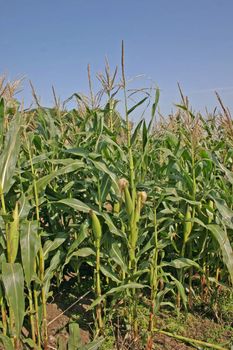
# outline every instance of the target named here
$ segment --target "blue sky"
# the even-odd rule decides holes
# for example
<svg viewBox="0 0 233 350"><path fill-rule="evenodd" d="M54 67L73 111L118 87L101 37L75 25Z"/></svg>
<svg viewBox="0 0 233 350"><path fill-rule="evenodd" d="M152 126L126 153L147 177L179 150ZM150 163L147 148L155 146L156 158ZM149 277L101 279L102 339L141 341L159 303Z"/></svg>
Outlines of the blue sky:
<svg viewBox="0 0 233 350"><path fill-rule="evenodd" d="M228 107L233 111L233 0L116 0L15 0L1 1L0 15L1 50L0 55L0 74L6 72L10 78L25 76L23 95L27 104L31 99L28 80L31 79L43 104L49 106L52 102L51 85L55 86L57 93L64 100L74 92L88 92L86 67L89 62L93 73L103 71L105 55L107 56L111 66L120 65L121 47L121 39L125 42L126 77L130 78L143 73L144 77L128 86L150 86L152 81L161 89L160 109L162 113L168 113L179 100L177 82L181 83L185 94L189 95L190 101L195 109L203 111L206 106L211 111L217 104L213 90L217 89Z"/></svg>

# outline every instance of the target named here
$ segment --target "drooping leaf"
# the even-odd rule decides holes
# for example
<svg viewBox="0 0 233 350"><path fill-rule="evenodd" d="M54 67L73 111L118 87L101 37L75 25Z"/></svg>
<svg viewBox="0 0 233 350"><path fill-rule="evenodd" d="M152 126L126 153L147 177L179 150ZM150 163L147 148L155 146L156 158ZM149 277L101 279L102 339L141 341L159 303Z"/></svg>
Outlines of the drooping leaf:
<svg viewBox="0 0 233 350"><path fill-rule="evenodd" d="M68 256L77 249L82 242L88 237L88 223L86 220L81 226L77 233L77 237L70 246L68 250L67 255Z"/></svg>
<svg viewBox="0 0 233 350"><path fill-rule="evenodd" d="M43 177L37 180L37 184L36 182L38 192L43 191L48 184L49 183L55 178L58 176L70 173L71 172L77 171L78 169L82 169L85 165L85 163L79 160L75 160L71 159L68 164L55 171L51 172Z"/></svg>
<svg viewBox="0 0 233 350"><path fill-rule="evenodd" d="M40 239L38 236L37 229L38 231L38 225L37 221L24 221L20 226L20 237L21 255L23 266L25 278L28 287L29 286L34 272L34 264L36 256L40 247Z"/></svg>
<svg viewBox="0 0 233 350"><path fill-rule="evenodd" d="M183 302L184 307L187 308L187 298L183 284L173 276L171 274L171 278L176 286L179 293Z"/></svg>
<svg viewBox="0 0 233 350"><path fill-rule="evenodd" d="M122 281L120 281L117 275L114 271L112 271L111 267L107 265L101 265L100 268L100 272L101 270L102 274L109 278L113 281L117 283L122 283Z"/></svg>
<svg viewBox="0 0 233 350"><path fill-rule="evenodd" d="M122 252L117 242L114 242L112 245L111 249L109 254L111 259L120 266L123 271L127 272L128 269L127 264L125 261L125 260L122 255Z"/></svg>
<svg viewBox="0 0 233 350"><path fill-rule="evenodd" d="M109 192L111 187L111 182L110 178L108 174L104 174L104 175L101 182L100 191L100 197L101 203L104 203Z"/></svg>
<svg viewBox="0 0 233 350"><path fill-rule="evenodd" d="M227 267L233 285L233 251L226 230L223 230L219 225L215 224L210 224L206 226L208 230L212 233L214 237L217 241L221 250L224 262Z"/></svg>
<svg viewBox="0 0 233 350"><path fill-rule="evenodd" d="M145 285L137 283L135 283L131 282L133 283L128 283L111 289L106 293L100 297L99 297L91 304L90 309L91 309L101 302L102 301L108 296L110 295L119 293L125 290L126 289L141 289L146 287Z"/></svg>
<svg viewBox="0 0 233 350"><path fill-rule="evenodd" d="M111 216L108 213L104 212L102 213L101 214L101 215L104 219L106 224L107 224L110 231L112 233L117 236L121 237L125 239L126 237L126 235L121 230L116 227L112 219L111 220Z"/></svg>
<svg viewBox="0 0 233 350"><path fill-rule="evenodd" d="M0 156L0 189L6 194L9 190L11 186L11 180L14 175L19 152L20 148L20 142L21 120L21 115L17 114L15 118L11 121L9 129L5 137L4 147L1 155Z"/></svg>
<svg viewBox="0 0 233 350"><path fill-rule="evenodd" d="M66 198L68 199L63 199L58 201L57 203L61 203L66 205L74 209L75 210L86 213L89 213L91 208L87 205L81 201L77 199L73 198Z"/></svg>
<svg viewBox="0 0 233 350"><path fill-rule="evenodd" d="M98 350L103 342L104 342L105 339L104 338L101 338L97 339L86 345L79 349L77 350Z"/></svg>
<svg viewBox="0 0 233 350"><path fill-rule="evenodd" d="M162 262L162 266L169 266L173 267L177 269L181 269L187 267L191 267L191 266L195 267L199 270L202 268L199 265L199 264L192 260L187 258L177 258L179 259L175 259L170 262L166 262L164 261Z"/></svg>
<svg viewBox="0 0 233 350"><path fill-rule="evenodd" d="M25 310L24 287L24 279L22 266L18 263L2 263L2 278L5 290L8 303L14 315L15 331L18 338L21 332L22 327L25 314Z"/></svg>
<svg viewBox="0 0 233 350"><path fill-rule="evenodd" d="M61 255L62 255L60 250L58 250L55 255L51 259L49 267L45 270L44 279L44 283L46 296L49 290L51 280L54 275L54 274L58 267L61 262Z"/></svg>
<svg viewBox="0 0 233 350"><path fill-rule="evenodd" d="M219 211L219 212L221 215L224 225L225 225L230 228L233 229L233 211L224 204L224 201L220 200L221 199L215 198L213 197L217 208Z"/></svg>
<svg viewBox="0 0 233 350"><path fill-rule="evenodd" d="M49 240L46 241L43 247L44 259L46 260L48 256L48 255L51 251L55 250L64 243L67 238L65 237L61 237L59 238L55 238L53 241Z"/></svg>
<svg viewBox="0 0 233 350"><path fill-rule="evenodd" d="M105 163L100 161L97 161L90 159L95 167L95 168L99 170L104 174L104 173L108 175L111 179L114 186L115 191L118 192L119 190L119 188L117 182L116 175L111 171L109 169Z"/></svg>
<svg viewBox="0 0 233 350"><path fill-rule="evenodd" d="M87 157L89 153L86 149L82 148L71 148L63 151L66 153L72 154L82 157Z"/></svg>
<svg viewBox="0 0 233 350"><path fill-rule="evenodd" d="M69 257L70 258L74 256L79 257L87 257L91 255L95 255L95 251L89 247L85 247L81 248L71 254Z"/></svg>

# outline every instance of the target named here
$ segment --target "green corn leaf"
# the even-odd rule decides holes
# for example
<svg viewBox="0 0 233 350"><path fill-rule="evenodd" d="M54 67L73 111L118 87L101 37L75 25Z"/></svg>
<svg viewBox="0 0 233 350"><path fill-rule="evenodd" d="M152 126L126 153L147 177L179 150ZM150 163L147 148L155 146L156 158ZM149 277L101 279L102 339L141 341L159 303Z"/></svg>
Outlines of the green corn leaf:
<svg viewBox="0 0 233 350"><path fill-rule="evenodd" d="M208 230L212 233L214 237L217 241L220 247L225 265L226 265L231 278L232 283L233 285L233 251L226 230L223 230L219 225L215 224L210 224L206 226Z"/></svg>
<svg viewBox="0 0 233 350"><path fill-rule="evenodd" d="M8 337L4 335L0 334L0 343L2 343L4 347L4 349L9 350L14 350L14 347L12 343L12 340Z"/></svg>
<svg viewBox="0 0 233 350"><path fill-rule="evenodd" d="M116 192L119 192L119 187L117 183L116 175L111 171L108 169L107 165L103 162L97 161L93 161L95 160L90 159L92 162L95 168L99 170L103 173L108 174L112 181L114 188Z"/></svg>
<svg viewBox="0 0 233 350"><path fill-rule="evenodd" d="M4 99L2 98L0 98L0 149L1 151L3 141L4 131Z"/></svg>
<svg viewBox="0 0 233 350"><path fill-rule="evenodd" d="M160 306L162 303L167 293L168 294L170 292L170 288L166 287L165 288L157 293L156 298L156 302L154 304L154 311L156 314L159 310Z"/></svg>
<svg viewBox="0 0 233 350"><path fill-rule="evenodd" d="M92 249L88 247L84 247L74 251L73 252L68 254L66 258L62 268L64 269L64 268L71 260L74 257L78 258L79 257L88 257L92 255L95 256L95 251Z"/></svg>
<svg viewBox="0 0 233 350"><path fill-rule="evenodd" d="M129 109L127 113L128 113L128 115L133 112L136 108L145 102L148 98L149 97L146 97L144 98L137 103L131 108Z"/></svg>
<svg viewBox="0 0 233 350"><path fill-rule="evenodd" d="M110 178L108 174L104 174L104 175L101 182L100 191L100 197L101 203L104 203L106 199L106 198L109 193L111 186L111 182Z"/></svg>
<svg viewBox="0 0 233 350"><path fill-rule="evenodd" d="M25 310L24 287L24 279L22 266L18 263L12 264L14 263L2 263L2 278L5 290L8 303L14 315L14 319L16 336L19 337L21 332L22 327L25 314Z"/></svg>
<svg viewBox="0 0 233 350"><path fill-rule="evenodd" d="M82 248L81 248L71 254L69 257L70 258L74 256L79 257L87 257L91 255L95 255L95 251L92 249L88 247L84 247Z"/></svg>
<svg viewBox="0 0 233 350"><path fill-rule="evenodd" d="M143 147L143 151L144 153L147 144L148 136L148 132L145 120L144 119L143 126L142 135Z"/></svg>
<svg viewBox="0 0 233 350"><path fill-rule="evenodd" d="M89 152L83 148L72 148L68 149L63 151L63 152L76 155L81 157L85 157L86 158L89 154Z"/></svg>
<svg viewBox="0 0 233 350"><path fill-rule="evenodd" d="M215 155L213 155L212 158L215 163L225 174L229 182L233 185L233 175L232 171L231 171L224 166L224 165L219 162Z"/></svg>
<svg viewBox="0 0 233 350"><path fill-rule="evenodd" d="M110 295L119 293L127 289L141 289L147 287L149 287L148 286L141 284L132 282L132 283L125 284L118 287L113 288L111 289L106 293L100 297L99 297L90 305L90 309L91 309L97 305L102 301L108 296Z"/></svg>
<svg viewBox="0 0 233 350"><path fill-rule="evenodd" d="M68 164L53 172L37 180L37 189L38 193L44 190L48 184L49 183L55 178L58 176L70 173L71 172L73 172L83 168L85 165L85 163L79 160L75 160L71 159Z"/></svg>
<svg viewBox="0 0 233 350"><path fill-rule="evenodd" d="M24 164L23 162L23 166L26 167L26 168L31 166L31 162L33 165L42 163L46 161L50 162L51 160L48 158L54 153L50 152L45 152L47 153L42 153L39 155L33 157L32 160L26 161L25 162Z"/></svg>
<svg viewBox="0 0 233 350"><path fill-rule="evenodd" d="M58 250L55 255L51 259L49 267L45 270L44 279L43 284L44 282L45 291L47 296L48 290L49 292L50 284L51 280L54 275L54 273L57 269L60 264L61 264L62 254L60 250Z"/></svg>
<svg viewBox="0 0 233 350"><path fill-rule="evenodd" d="M0 189L6 194L9 190L11 186L11 180L14 175L19 152L20 148L20 142L21 120L21 115L17 113L17 116L11 121L9 129L5 137L4 147L2 153L0 157Z"/></svg>
<svg viewBox="0 0 233 350"><path fill-rule="evenodd" d="M79 349L77 350L98 350L102 344L105 340L104 338L100 338L98 339L97 339L86 345Z"/></svg>
<svg viewBox="0 0 233 350"><path fill-rule="evenodd" d="M111 215L107 215L109 214L105 212L106 213L101 213L101 215L104 219L106 224L107 224L109 229L111 233L117 236L121 237L125 239L126 237L126 235L120 230L115 226L110 216Z"/></svg>
<svg viewBox="0 0 233 350"><path fill-rule="evenodd" d="M81 248L67 256L62 268L64 269L65 266L70 262L72 258L86 258L90 256L95 256L95 251L90 248L86 247L87 248L83 247L85 248ZM86 261L87 263L87 260Z"/></svg>
<svg viewBox="0 0 233 350"><path fill-rule="evenodd" d="M81 225L80 229L77 233L77 237L70 246L68 250L67 255L68 256L77 249L82 242L88 237L88 230L89 226L87 221Z"/></svg>
<svg viewBox="0 0 233 350"><path fill-rule="evenodd" d="M27 197L22 192L21 197L19 200L19 205L20 209L19 212L20 220L22 221L27 219L29 213L32 208L32 206L29 201Z"/></svg>
<svg viewBox="0 0 233 350"><path fill-rule="evenodd" d="M125 260L122 255L122 252L117 242L114 242L112 245L111 249L109 254L111 259L120 266L123 271L127 272L128 271L127 262L126 264Z"/></svg>
<svg viewBox="0 0 233 350"><path fill-rule="evenodd" d="M148 130L149 130L150 132L151 128L154 118L155 114L158 103L159 102L160 92L159 88L156 88L155 97L154 103L153 103L152 107L151 116L151 120L149 124Z"/></svg>
<svg viewBox="0 0 233 350"><path fill-rule="evenodd" d="M140 130L141 126L144 121L144 119L142 119L137 125L135 129L131 138L131 146L133 145L137 138L139 130Z"/></svg>
<svg viewBox="0 0 233 350"><path fill-rule="evenodd" d="M67 350L67 341L68 340L64 339L63 335L59 335L57 339L57 349L60 350Z"/></svg>
<svg viewBox="0 0 233 350"><path fill-rule="evenodd" d="M106 141L107 144L109 145L109 144L114 146L115 147L116 147L120 154L122 162L123 161L127 161L127 158L124 152L120 146L121 145L119 145L108 136L103 134L101 137L102 140Z"/></svg>
<svg viewBox="0 0 233 350"><path fill-rule="evenodd" d="M66 237L62 237L60 238L55 238L53 241L49 240L46 241L43 247L44 259L46 260L48 256L48 255L51 251L55 250L65 242L67 238Z"/></svg>
<svg viewBox="0 0 233 350"><path fill-rule="evenodd" d="M213 197L215 203L218 210L221 215L223 223L223 224L232 229L233 229L233 211L224 204L224 201L220 200L221 199L215 198Z"/></svg>
<svg viewBox="0 0 233 350"><path fill-rule="evenodd" d="M28 287L29 287L34 273L34 262L40 247L40 240L37 233L38 228L38 224L37 221L23 221L20 227L20 237L21 255L23 266L25 278Z"/></svg>
<svg viewBox="0 0 233 350"><path fill-rule="evenodd" d="M22 339L22 342L30 347L30 348L35 349L36 349L36 345L34 341L32 339L28 338L24 339L26 338Z"/></svg>
<svg viewBox="0 0 233 350"><path fill-rule="evenodd" d="M69 198L67 199L63 199L58 201L57 203L65 204L66 205L74 209L74 210L86 213L89 213L91 209L90 207L81 201L77 199L73 198Z"/></svg>
<svg viewBox="0 0 233 350"><path fill-rule="evenodd" d="M143 254L149 250L152 250L150 249L154 248L154 240L152 237L147 243L143 245L141 249L138 251L137 255L137 259L139 259Z"/></svg>
<svg viewBox="0 0 233 350"><path fill-rule="evenodd" d="M70 158L61 158L59 159L48 159L48 163L49 162L54 165L60 165L64 166L66 171L69 172L70 172L69 169L73 170L73 165L74 163L76 168L76 166L81 168L85 165L83 161L81 160ZM60 171L60 169L57 170Z"/></svg>
<svg viewBox="0 0 233 350"><path fill-rule="evenodd" d="M69 326L69 333L68 346L68 350L75 350L82 349L82 342L81 338L79 325L76 323L70 323Z"/></svg>
<svg viewBox="0 0 233 350"><path fill-rule="evenodd" d="M187 298L184 287L181 282L171 275L170 274L171 278L176 286L178 291L179 292L184 306L186 310L187 307Z"/></svg>
<svg viewBox="0 0 233 350"><path fill-rule="evenodd" d="M111 267L107 265L101 265L100 267L100 271L101 271L103 275L109 278L113 281L117 283L122 283L122 281L120 281L114 271L112 271Z"/></svg>
<svg viewBox="0 0 233 350"><path fill-rule="evenodd" d="M169 266L173 267L177 269L181 269L186 267L190 267L192 266L200 270L201 268L198 263L190 259L184 258L179 258L177 259L170 261L172 262L167 262L163 261L161 265L162 266Z"/></svg>

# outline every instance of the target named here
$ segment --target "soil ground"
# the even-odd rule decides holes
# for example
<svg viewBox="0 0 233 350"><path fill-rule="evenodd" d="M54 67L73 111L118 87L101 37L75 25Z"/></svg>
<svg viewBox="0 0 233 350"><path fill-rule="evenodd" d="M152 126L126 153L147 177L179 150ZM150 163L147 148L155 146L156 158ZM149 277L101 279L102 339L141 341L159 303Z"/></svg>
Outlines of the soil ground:
<svg viewBox="0 0 233 350"><path fill-rule="evenodd" d="M68 330L69 322L77 322L80 327L80 333L83 346L90 342L92 338L94 328L92 311L88 311L88 307L92 301L91 296L91 292L85 292L81 290L77 291L77 284L74 288L74 279L68 277L58 292L54 288L54 295L50 299L47 305L48 335L49 341L49 349L54 350L58 348L59 337L63 344L67 343L69 335ZM199 312L198 314L188 314L187 317L182 316L178 318L170 312L160 313L157 319L157 328L176 334L195 339L217 344L226 349L231 349L231 343L233 346L233 324L220 323L213 320L209 317L208 318ZM180 350L203 349L200 347L179 341L169 336L159 333L154 334L152 350ZM138 343L133 345L128 339L122 337L121 345L114 347L114 336L110 337L110 342L107 335L106 340L99 350L141 350L145 349L147 333L145 322L141 329L143 334L141 339L139 339ZM147 320L147 315L142 315L142 321ZM89 288L85 285L85 291ZM143 314L143 307L140 313ZM0 350L4 349L0 345Z"/></svg>
<svg viewBox="0 0 233 350"><path fill-rule="evenodd" d="M72 284L72 279L64 285L63 291L57 294L52 302L48 306L48 317L49 345L52 349L56 349L57 338L62 336L66 340L68 337L68 325L71 319L75 320L73 315L77 315L77 321L80 326L81 336L83 344L87 344L92 337L93 323L92 312L88 311L88 307L92 300L89 296L90 294L79 301L73 307L69 308L73 302L72 295L69 288ZM160 314L157 320L157 326L161 329L190 338L217 344L226 349L231 349L229 344L233 343L233 324L229 325L219 323L209 318L200 315L200 313L194 315L190 314L186 317L182 316L179 319L175 316L168 312ZM192 344L185 343L163 334L158 333L154 335L153 344L153 349L160 350L181 350L202 349ZM118 348L110 348L107 340L105 346L101 347L101 350L133 350L141 350L145 347L141 345L129 346L129 344ZM140 340L140 345L144 342ZM80 299L76 297L78 301Z"/></svg>

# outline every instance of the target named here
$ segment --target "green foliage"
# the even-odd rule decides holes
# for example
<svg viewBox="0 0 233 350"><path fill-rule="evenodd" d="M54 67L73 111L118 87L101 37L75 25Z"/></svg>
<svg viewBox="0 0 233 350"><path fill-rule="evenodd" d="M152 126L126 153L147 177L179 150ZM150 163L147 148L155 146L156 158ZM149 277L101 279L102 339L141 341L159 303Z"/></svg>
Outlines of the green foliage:
<svg viewBox="0 0 233 350"><path fill-rule="evenodd" d="M131 107L125 83L115 87L116 73L113 82L101 76L108 102L102 107L80 95L74 94L78 105L73 111L58 107L50 109L39 107L33 110L17 112L8 119L4 100L0 99L0 129L1 133L0 176L1 194L0 230L1 320L2 334L0 338L4 344L18 344L26 341L22 333L22 327L26 328L33 344L45 350L48 344L46 302L51 294L54 281L59 285L66 271L74 272L90 281L94 299L90 308L95 308L96 339L84 349L98 349L105 331L106 312L112 304L116 315L118 303L126 305L124 320L136 339L138 335L138 303L143 296L147 301L149 337L153 332L156 315L161 308L172 308L178 312L191 310L198 300L210 300L215 291L221 287L230 288L233 280L233 212L232 175L233 164L232 121L220 116L210 116L206 119L188 109L186 105L180 105L176 114L164 120L156 120L156 110L159 99L159 90L155 89L149 121L143 118L134 127L128 117L151 100L149 93L139 92L138 102L134 101ZM79 325L70 323L68 349L75 349L79 340ZM122 87L124 91L125 120L118 114L115 95ZM60 341L60 348L67 346ZM136 91L129 95L136 97Z"/></svg>

